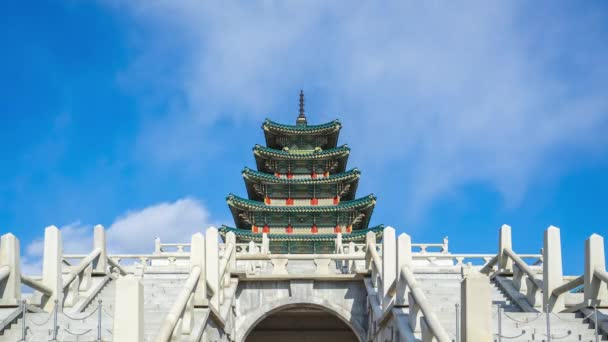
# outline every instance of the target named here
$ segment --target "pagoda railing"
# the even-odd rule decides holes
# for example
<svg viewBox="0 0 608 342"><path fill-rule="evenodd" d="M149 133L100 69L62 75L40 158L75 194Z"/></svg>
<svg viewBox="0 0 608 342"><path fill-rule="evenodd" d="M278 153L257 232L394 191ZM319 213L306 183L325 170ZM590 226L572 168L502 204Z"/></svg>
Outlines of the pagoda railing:
<svg viewBox="0 0 608 342"><path fill-rule="evenodd" d="M161 242L160 238L155 238L155 255L160 255L171 256L177 258L187 258L191 247L190 243L165 243ZM441 243L412 243L412 252L416 255L421 253L420 259L427 259L426 254L434 255L439 254L448 254L448 239L446 236ZM357 253L365 254L366 247L366 243L348 243L343 245L342 253L352 254ZM263 242L257 242L252 245L249 243L236 243L236 253L251 253L250 248L255 248L260 252ZM487 255L477 254L463 254L458 257L464 256L467 259L483 259ZM382 251L382 245L375 246L380 254ZM226 246L220 243L220 254ZM444 261L450 257L438 257ZM336 240L338 237L336 233ZM456 263L459 261L455 259ZM161 259L157 257L156 259Z"/></svg>
<svg viewBox="0 0 608 342"><path fill-rule="evenodd" d="M235 327L229 326L234 323L230 318L231 311L236 295L229 296L232 301L228 303L224 302L230 289L236 291L236 286L233 286L231 275L236 271L236 236L231 232L226 235L226 242L223 246L221 254L217 228L208 228L204 236L200 233L194 234L191 239L189 257L190 273L182 290L161 325L154 342L165 342L178 340L193 333L195 324L204 327L206 322L195 322L194 313L197 308L207 309L216 322L231 336Z"/></svg>
<svg viewBox="0 0 608 342"><path fill-rule="evenodd" d="M125 274L124 269L110 260L107 254L104 228L98 224L94 229L93 248L91 252L75 258L71 255L63 254L61 232L56 226L50 226L45 229L42 277L22 274L20 267L19 242L13 234L2 235L0 246L3 256L0 256L0 282L4 282L5 286L0 290L0 304L7 306L19 306L21 299L21 284L26 285L41 294L40 308L46 311L56 310L60 313L65 308L78 311L88 303L108 280L110 275L114 270L118 273ZM74 258L80 261L75 265L71 264Z"/></svg>
<svg viewBox="0 0 608 342"><path fill-rule="evenodd" d="M383 231L382 254L378 253L378 247L375 234L371 233L366 236L365 266L371 271L370 286L376 295L369 300L374 321L371 327L370 336L377 336L386 317L393 314L393 308L400 306L409 307L409 322L408 326L396 324L398 331L406 330L410 332L421 332L424 341L435 340L441 342L448 342L453 341L439 321L423 291L416 282L413 271L412 249L410 237L406 234L401 234L397 241L394 228L388 227Z"/></svg>

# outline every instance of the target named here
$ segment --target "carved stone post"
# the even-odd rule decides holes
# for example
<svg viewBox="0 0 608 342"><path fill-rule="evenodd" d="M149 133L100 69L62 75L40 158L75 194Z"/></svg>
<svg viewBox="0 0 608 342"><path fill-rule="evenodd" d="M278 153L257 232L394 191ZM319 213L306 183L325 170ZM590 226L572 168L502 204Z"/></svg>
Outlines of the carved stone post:
<svg viewBox="0 0 608 342"><path fill-rule="evenodd" d="M267 233L263 233L262 236L262 243L261 252L262 254L266 254L270 253L269 246L269 240L268 235Z"/></svg>
<svg viewBox="0 0 608 342"><path fill-rule="evenodd" d="M366 253L365 268L369 270L370 268L371 270L371 265L372 261L370 255L371 255L367 249L368 248L373 245L374 247L376 243L376 235L375 233L370 231L366 235Z"/></svg>
<svg viewBox="0 0 608 342"><path fill-rule="evenodd" d="M460 321L461 327L461 341L465 342L488 341L492 341L492 314L491 310L492 298L492 294L490 282L488 276L477 272L473 272L464 278L461 284L461 317Z"/></svg>
<svg viewBox="0 0 608 342"><path fill-rule="evenodd" d="M405 282L401 280L401 276L400 274L403 267L407 267L411 268L413 263L412 260L412 256L411 237L407 234L403 233L398 236L397 242L397 265L396 274L397 288L396 294L395 305L400 306L408 306L408 299L407 290Z"/></svg>
<svg viewBox="0 0 608 342"><path fill-rule="evenodd" d="M236 258L237 250L236 243L237 245L235 233L233 232L228 232L226 235L226 245L231 244L234 246L232 255L231 256L229 261L228 262L228 266L230 270L235 270L236 268Z"/></svg>
<svg viewBox="0 0 608 342"><path fill-rule="evenodd" d="M206 265L205 260L205 239L202 233L199 232L191 236L190 262L191 268L199 267L201 271L197 285L194 293L193 304L198 307L207 305L207 294L206 273L205 269Z"/></svg>
<svg viewBox="0 0 608 342"><path fill-rule="evenodd" d="M48 226L45 230L43 261L42 283L53 291L52 296L43 295L42 300L42 306L45 311L51 311L54 307L54 302L56 299L61 310L63 299L62 263L62 254L63 256L61 233L59 229L55 226Z"/></svg>
<svg viewBox="0 0 608 342"><path fill-rule="evenodd" d="M118 342L143 342L144 338L144 326L143 322L144 316L144 299L143 286L139 280L132 275L127 275L116 280L116 285L114 305L113 341Z"/></svg>
<svg viewBox="0 0 608 342"><path fill-rule="evenodd" d="M511 227L505 224L501 226L499 233L498 263L498 270L504 272L511 273L513 268L513 264L512 260L508 257L504 251L506 249L512 249L512 244Z"/></svg>
<svg viewBox="0 0 608 342"><path fill-rule="evenodd" d="M13 234L9 233L4 235L0 238L0 270L3 266L7 266L9 274L4 280L0 280L0 306L18 306L21 300L21 282L20 259L20 248L19 241Z"/></svg>
<svg viewBox="0 0 608 342"><path fill-rule="evenodd" d="M219 311L220 297L220 293L219 264L218 230L214 227L207 228L205 239L205 261L206 265L205 269L207 282L210 286L213 292L210 303Z"/></svg>
<svg viewBox="0 0 608 342"><path fill-rule="evenodd" d="M383 234L382 247L383 245L382 254L382 305L385 310L392 302L394 300L389 295L389 290L395 281L397 268L396 261L397 261L396 246L396 234L395 229L389 226L384 229Z"/></svg>
<svg viewBox="0 0 608 342"><path fill-rule="evenodd" d="M603 282L595 276L595 269L606 270L604 248L604 241L603 237L597 234L593 234L585 241L585 263L584 286L584 298L587 305L599 304L600 301L608 301L608 293L607 284Z"/></svg>
<svg viewBox="0 0 608 342"><path fill-rule="evenodd" d="M97 248L101 250L99 257L93 262L93 274L101 275L105 275L108 267L107 256L106 239L105 228L101 225L96 225L94 228L94 248Z"/></svg>
<svg viewBox="0 0 608 342"><path fill-rule="evenodd" d="M551 225L544 233L543 264L543 307L546 308L548 304L550 312L559 312L565 310L565 305L564 296L560 296L556 298L552 296L552 291L556 288L563 284L563 275L562 266L560 229Z"/></svg>

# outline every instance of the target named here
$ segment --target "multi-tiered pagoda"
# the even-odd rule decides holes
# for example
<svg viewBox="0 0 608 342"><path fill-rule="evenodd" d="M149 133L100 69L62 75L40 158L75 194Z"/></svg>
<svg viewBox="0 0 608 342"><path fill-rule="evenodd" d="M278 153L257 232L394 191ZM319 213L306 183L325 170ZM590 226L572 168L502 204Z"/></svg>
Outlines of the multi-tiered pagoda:
<svg viewBox="0 0 608 342"><path fill-rule="evenodd" d="M346 171L347 160L351 150L345 145L337 147L341 123L337 120L319 125L309 125L304 110L304 94L300 92L299 114L295 125L280 124L267 119L262 126L265 135L266 147L257 145L253 148L257 170L246 168L242 172L248 195L247 199L231 194L226 198L237 228L222 226L220 231L223 235L232 230L240 242L261 241L264 233L269 235L271 253L320 253L333 251L336 234L341 232L344 242L364 240L369 230L381 235L383 226L368 228L376 200L372 194L361 198L355 198L360 172L357 168Z"/></svg>

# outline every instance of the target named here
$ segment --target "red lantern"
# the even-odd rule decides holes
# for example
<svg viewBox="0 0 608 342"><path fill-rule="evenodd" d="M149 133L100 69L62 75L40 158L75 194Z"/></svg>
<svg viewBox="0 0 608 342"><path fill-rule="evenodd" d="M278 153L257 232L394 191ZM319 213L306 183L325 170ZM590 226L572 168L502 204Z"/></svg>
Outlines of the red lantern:
<svg viewBox="0 0 608 342"><path fill-rule="evenodd" d="M275 175L274 173L275 177L280 178L280 173L276 172L275 171Z"/></svg>
<svg viewBox="0 0 608 342"><path fill-rule="evenodd" d="M270 233L270 229L268 224L265 224L263 227L262 233Z"/></svg>
<svg viewBox="0 0 608 342"><path fill-rule="evenodd" d="M329 177L329 173L327 170L324 174L324 177Z"/></svg>
<svg viewBox="0 0 608 342"><path fill-rule="evenodd" d="M254 233L258 233L258 227L256 225L252 225L252 232Z"/></svg>
<svg viewBox="0 0 608 342"><path fill-rule="evenodd" d="M317 177L317 174L313 171L311 174L311 178L314 179L318 178Z"/></svg>
<svg viewBox="0 0 608 342"><path fill-rule="evenodd" d="M338 205L340 201L340 200L339 196L337 196L333 198L333 203L334 205Z"/></svg>
<svg viewBox="0 0 608 342"><path fill-rule="evenodd" d="M292 198L287 198L286 201L286 205L294 205L294 199Z"/></svg>
<svg viewBox="0 0 608 342"><path fill-rule="evenodd" d="M318 228L316 224L313 224L311 229L311 233L315 234L318 233Z"/></svg>
<svg viewBox="0 0 608 342"><path fill-rule="evenodd" d="M318 205L319 201L318 203L318 198L312 198L310 202L311 205Z"/></svg>
<svg viewBox="0 0 608 342"><path fill-rule="evenodd" d="M334 233L341 233L341 227L340 225L336 225L334 229Z"/></svg>
<svg viewBox="0 0 608 342"><path fill-rule="evenodd" d="M289 225L286 228L286 233L289 234L293 233L293 226L291 224L287 224Z"/></svg>
<svg viewBox="0 0 608 342"><path fill-rule="evenodd" d="M270 205L271 203L271 199L269 197L265 197L265 204Z"/></svg>
<svg viewBox="0 0 608 342"><path fill-rule="evenodd" d="M352 231L352 225L348 225L346 229L347 234L348 233L351 233Z"/></svg>
<svg viewBox="0 0 608 342"><path fill-rule="evenodd" d="M294 178L293 177L293 173L289 172L287 174L287 178L290 179Z"/></svg>

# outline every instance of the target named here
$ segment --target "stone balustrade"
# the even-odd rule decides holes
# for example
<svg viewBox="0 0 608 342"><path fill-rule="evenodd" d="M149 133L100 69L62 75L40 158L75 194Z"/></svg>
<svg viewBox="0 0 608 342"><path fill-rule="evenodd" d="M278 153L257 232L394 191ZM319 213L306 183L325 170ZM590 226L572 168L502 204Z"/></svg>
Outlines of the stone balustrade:
<svg viewBox="0 0 608 342"><path fill-rule="evenodd" d="M549 313L592 307L608 307L608 274L606 270L603 238L595 233L585 243L585 273L579 276L563 276L562 267L560 229L551 225L544 233L542 254L519 254L514 251L511 240L511 228L505 225L500 228L497 254L453 254L448 252L446 238L443 244L413 244L407 233L397 236L392 226L385 229L382 242L377 243L375 234L367 234L365 244L343 243L341 234L336 235L336 252L328 254L270 254L268 236L263 234L261 243L237 243L234 234L228 233L224 243L220 243L217 228L193 235L189 244L162 244L156 239L154 254L108 254L106 246L103 226L95 226L92 250L87 254L63 254L61 231L54 226L46 227L45 234L42 276L21 275L19 239L9 233L0 238L0 305L17 307L21 301L21 284L29 286L39 293L41 301L33 304L48 312L75 307L84 296L92 297L99 287L93 280L118 278L114 322L114 341L141 341L143 292L137 274L164 269L183 270L188 276L179 295L163 321L156 341L176 340L191 333L193 312L197 309L207 309L226 332L234 334L231 309L238 280L364 280L369 286L371 315L370 334L379 334L383 325L400 308L408 308L408 322L395 325L401 337L419 333L423 341L450 341L455 338L446 333L416 279L416 272L426 272L436 266L444 272L451 270L462 272L459 337L464 340L486 340L492 336L489 322L490 278L511 277L514 290L522 293L532 308ZM571 291L582 287L581 303L568 303L566 299ZM136 329L127 329L120 317L129 317L129 322L137 321Z"/></svg>

